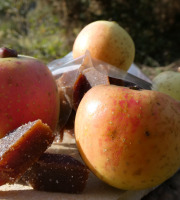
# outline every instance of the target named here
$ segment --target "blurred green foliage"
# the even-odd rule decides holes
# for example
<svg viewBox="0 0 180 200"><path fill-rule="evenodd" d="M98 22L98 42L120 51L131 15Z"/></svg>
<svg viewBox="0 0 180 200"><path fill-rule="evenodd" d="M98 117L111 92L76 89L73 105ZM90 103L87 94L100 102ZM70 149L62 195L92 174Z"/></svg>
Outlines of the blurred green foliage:
<svg viewBox="0 0 180 200"><path fill-rule="evenodd" d="M64 0L18 0L7 0L5 1L0 1L0 45L15 48L19 53L34 56L47 62L49 62L57 58L62 57L70 51L71 51L75 38L81 29L90 22L98 20L112 20L117 22L129 32L135 43L136 51L135 62L152 66L156 66L165 65L179 59L180 55L180 0L135 0Z"/></svg>
<svg viewBox="0 0 180 200"><path fill-rule="evenodd" d="M64 31L60 26L60 24L58 16L53 14L52 7L47 4L40 1L38 3L35 1L17 1L9 0L5 2L0 2L0 11L2 10L4 12L0 12L0 42L1 46L6 46L11 48L15 48L20 54L24 54L33 56L43 60L46 62L50 61L53 59L64 56L69 50L64 42L65 38Z"/></svg>

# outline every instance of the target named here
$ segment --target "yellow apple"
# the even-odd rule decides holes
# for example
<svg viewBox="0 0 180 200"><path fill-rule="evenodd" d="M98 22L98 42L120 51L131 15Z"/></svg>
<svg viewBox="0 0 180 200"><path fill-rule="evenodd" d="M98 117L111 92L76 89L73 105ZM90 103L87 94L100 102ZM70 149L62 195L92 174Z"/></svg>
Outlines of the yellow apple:
<svg viewBox="0 0 180 200"><path fill-rule="evenodd" d="M73 47L73 57L76 58L85 54L86 50L90 50L89 51L92 57L103 61L113 65L119 68L127 71L131 65L134 59L135 53L135 48L134 43L131 37L125 30L125 29L120 26L115 22L105 21L96 21L89 24L82 29L75 40Z"/></svg>

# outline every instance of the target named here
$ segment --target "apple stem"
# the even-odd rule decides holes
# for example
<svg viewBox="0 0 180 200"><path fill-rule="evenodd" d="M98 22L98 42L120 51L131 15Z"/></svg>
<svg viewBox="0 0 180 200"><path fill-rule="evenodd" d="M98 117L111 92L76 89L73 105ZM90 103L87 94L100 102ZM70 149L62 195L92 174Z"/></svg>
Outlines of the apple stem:
<svg viewBox="0 0 180 200"><path fill-rule="evenodd" d="M0 50L0 58L16 57L17 57L17 51L16 50L4 47L1 47Z"/></svg>

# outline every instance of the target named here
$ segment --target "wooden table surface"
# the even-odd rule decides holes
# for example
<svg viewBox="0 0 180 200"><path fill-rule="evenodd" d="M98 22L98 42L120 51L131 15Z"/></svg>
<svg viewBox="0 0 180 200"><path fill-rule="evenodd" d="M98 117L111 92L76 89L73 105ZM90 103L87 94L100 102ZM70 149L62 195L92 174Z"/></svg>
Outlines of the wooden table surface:
<svg viewBox="0 0 180 200"><path fill-rule="evenodd" d="M30 186L24 186L19 184L9 185L7 184L3 186L0 186L0 200L17 200L47 200L76 200L74 199L83 200L135 200L139 200L152 189L136 191L125 191L118 189L112 187L103 182L91 173L90 173L88 181L85 189L82 194L73 194L61 193L57 193L38 191L33 190ZM48 152L58 153L62 153L70 155L74 157L79 160L81 160L75 144L72 138L72 142L68 138L68 143L66 143L66 139L62 145L57 144L53 144L48 150Z"/></svg>

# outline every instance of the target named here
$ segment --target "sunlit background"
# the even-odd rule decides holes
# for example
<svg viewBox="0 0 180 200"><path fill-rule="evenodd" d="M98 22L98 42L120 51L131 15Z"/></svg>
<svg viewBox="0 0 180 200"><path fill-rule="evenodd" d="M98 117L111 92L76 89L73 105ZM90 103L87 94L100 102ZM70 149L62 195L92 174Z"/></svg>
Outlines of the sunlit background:
<svg viewBox="0 0 180 200"><path fill-rule="evenodd" d="M5 46L16 49L19 53L36 57L47 63L53 60L64 56L71 51L74 40L81 29L90 22L102 19L116 21L129 32L135 43L136 49L135 63L141 67L145 72L151 75L159 70L163 70L164 66L174 68L180 65L180 0L135 0L62 0L7 0L5 1L0 1L0 46Z"/></svg>

